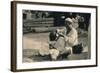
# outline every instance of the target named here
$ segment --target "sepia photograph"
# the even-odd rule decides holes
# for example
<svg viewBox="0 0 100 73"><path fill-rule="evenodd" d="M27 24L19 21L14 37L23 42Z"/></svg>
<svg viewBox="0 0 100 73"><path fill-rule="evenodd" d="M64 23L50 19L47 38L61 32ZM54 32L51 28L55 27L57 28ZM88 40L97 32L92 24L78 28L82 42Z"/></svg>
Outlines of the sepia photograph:
<svg viewBox="0 0 100 73"><path fill-rule="evenodd" d="M29 71L42 70L61 69L72 68L89 67L93 67L97 66L97 6L80 5L64 4L48 3L32 2L28 2L12 1L11 6L11 71L15 72L20 71Z"/></svg>
<svg viewBox="0 0 100 73"><path fill-rule="evenodd" d="M75 60L90 59L91 57L90 53L91 47L90 49L91 43L90 45L91 35L90 37L88 33L89 33L92 31L89 29L90 23L91 14L89 13L84 13L66 12L61 12L45 11L41 11L27 10L23 10L23 35L22 39L23 43L22 42L23 50L23 62L34 62L51 61L58 61L67 60L65 61L71 60Z"/></svg>

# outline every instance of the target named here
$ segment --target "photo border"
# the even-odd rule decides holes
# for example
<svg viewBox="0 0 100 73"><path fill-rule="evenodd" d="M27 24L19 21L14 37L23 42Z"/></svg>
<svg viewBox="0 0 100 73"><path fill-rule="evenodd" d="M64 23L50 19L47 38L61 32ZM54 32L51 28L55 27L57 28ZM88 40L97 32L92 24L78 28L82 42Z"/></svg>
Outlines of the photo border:
<svg viewBox="0 0 100 73"><path fill-rule="evenodd" d="M20 1L11 1L11 71L15 72L26 71L30 71L45 70L59 69L63 69L76 68L90 67L94 67L98 66L98 52L97 54L98 48L97 49L98 43L98 30L97 32L98 28L97 30L98 24L97 26L98 18L97 17L98 15L97 11L98 13L98 7L96 6L82 5L67 4L63 4L53 3L49 3L35 2ZM56 67L48 68L44 68L32 69L34 68L30 69L17 69L17 49L16 51L17 48L17 44L16 46L17 42L17 27L16 29L17 25L17 17L16 19L17 16L16 9L17 11L16 7L17 9L17 4L28 4L43 5L58 6L67 6L71 7L69 6L74 7L78 7L91 8L95 8L96 10L96 57L95 61L96 59L96 64L95 65L91 65L77 66L62 67Z"/></svg>

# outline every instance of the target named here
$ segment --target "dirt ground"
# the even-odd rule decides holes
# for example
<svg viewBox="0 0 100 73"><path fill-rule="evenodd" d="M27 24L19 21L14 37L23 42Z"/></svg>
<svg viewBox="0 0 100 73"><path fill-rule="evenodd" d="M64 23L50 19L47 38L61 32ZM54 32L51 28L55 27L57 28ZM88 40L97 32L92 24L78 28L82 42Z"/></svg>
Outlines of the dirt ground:
<svg viewBox="0 0 100 73"><path fill-rule="evenodd" d="M49 36L48 38L49 34L50 33L26 33L28 34L24 34L23 37L23 62L35 62L46 61L50 61L50 56L48 56L49 54L49 46L48 41L49 43ZM83 43L84 51L84 53L78 54L72 54L67 57L65 57L67 58L63 60L73 60L87 59L88 51L88 37L87 33L84 34L80 34L79 39L79 43ZM40 52L41 54L44 56L40 56ZM60 59L62 60L64 59Z"/></svg>

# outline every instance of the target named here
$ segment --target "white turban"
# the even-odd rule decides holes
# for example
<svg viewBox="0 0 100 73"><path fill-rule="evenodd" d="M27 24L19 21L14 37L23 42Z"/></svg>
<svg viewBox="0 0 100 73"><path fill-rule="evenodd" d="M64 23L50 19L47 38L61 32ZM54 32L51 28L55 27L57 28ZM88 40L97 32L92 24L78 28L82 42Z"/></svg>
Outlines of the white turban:
<svg viewBox="0 0 100 73"><path fill-rule="evenodd" d="M70 18L66 18L65 21L68 22L73 23L72 19Z"/></svg>

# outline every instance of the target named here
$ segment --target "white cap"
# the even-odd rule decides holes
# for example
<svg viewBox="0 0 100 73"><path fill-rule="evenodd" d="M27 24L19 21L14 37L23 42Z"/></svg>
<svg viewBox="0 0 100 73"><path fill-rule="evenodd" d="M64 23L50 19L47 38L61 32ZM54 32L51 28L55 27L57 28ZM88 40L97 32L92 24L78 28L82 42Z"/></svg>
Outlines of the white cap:
<svg viewBox="0 0 100 73"><path fill-rule="evenodd" d="M66 18L65 21L68 22L73 23L72 19L70 18Z"/></svg>

